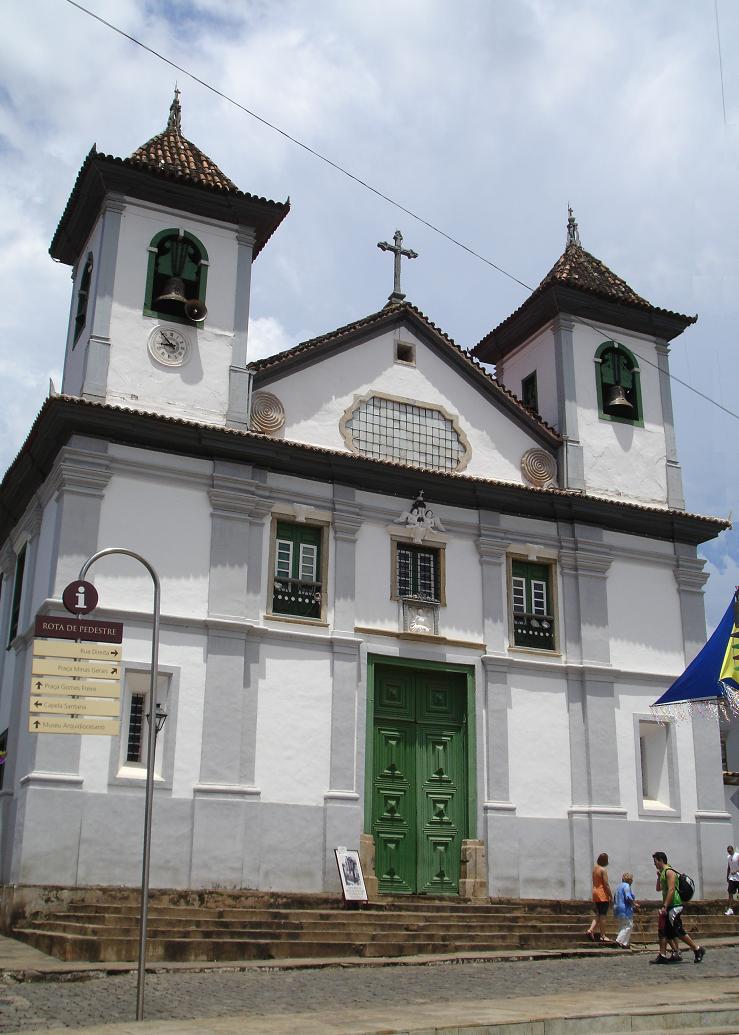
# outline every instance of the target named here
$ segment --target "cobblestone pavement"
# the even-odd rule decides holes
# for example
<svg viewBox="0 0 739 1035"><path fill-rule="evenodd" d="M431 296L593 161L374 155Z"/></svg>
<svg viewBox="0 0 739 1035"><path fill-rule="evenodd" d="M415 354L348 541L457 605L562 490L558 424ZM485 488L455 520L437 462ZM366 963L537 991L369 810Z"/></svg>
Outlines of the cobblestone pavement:
<svg viewBox="0 0 739 1035"><path fill-rule="evenodd" d="M737 947L717 947L709 949L703 962L696 967L689 952L683 963L660 968L648 965L648 954L601 956L587 958L440 964L427 966L333 968L309 970L147 974L146 1019L190 1019L247 1013L253 1017L302 1011L322 1011L334 1007L372 1008L549 994L603 989L603 1004L608 1007L610 991L622 1003L626 987L663 986L687 977L692 979L737 977ZM84 980L20 982L5 978L0 986L0 1033L11 1033L52 1026L79 1027L135 1018L136 975L130 973L117 976L88 977Z"/></svg>

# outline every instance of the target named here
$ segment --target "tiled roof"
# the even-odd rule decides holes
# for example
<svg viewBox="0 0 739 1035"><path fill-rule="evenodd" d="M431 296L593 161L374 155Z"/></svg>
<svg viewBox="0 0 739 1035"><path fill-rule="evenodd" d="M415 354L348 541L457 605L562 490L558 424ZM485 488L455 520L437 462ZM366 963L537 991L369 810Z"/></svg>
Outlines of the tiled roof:
<svg viewBox="0 0 739 1035"><path fill-rule="evenodd" d="M222 172L209 157L182 135L181 126L181 108L178 91L176 88L166 128L137 149L130 157L129 161L164 171L172 172L206 186L213 187L228 191L238 191L236 184Z"/></svg>
<svg viewBox="0 0 739 1035"><path fill-rule="evenodd" d="M623 305L639 311L668 318L686 326L696 322L698 316L688 316L653 305L635 291L600 260L584 249L581 244L577 224L570 209L567 230L567 241L565 251L526 300L517 309L483 337L473 350L475 355L489 355L487 345L492 343L498 334L512 324L549 290L559 286L580 291L612 303Z"/></svg>
<svg viewBox="0 0 739 1035"><path fill-rule="evenodd" d="M650 309L654 308L647 300L640 296L621 278L616 275L601 261L585 250L578 244L568 242L565 251L540 283L539 288L545 287L551 283L556 282L601 295L622 303Z"/></svg>
<svg viewBox="0 0 739 1035"><path fill-rule="evenodd" d="M549 438L559 444L561 437L556 429L542 420L536 412L525 407L518 397L494 377L472 356L436 325L419 309L406 301L386 304L383 309L325 334L301 343L280 353L251 363L250 368L259 373L277 368L305 354L319 351L322 346L327 346L366 328L397 320L400 315L405 314L416 320L439 341L451 350L484 385L487 390L505 398L528 422L533 424Z"/></svg>
<svg viewBox="0 0 739 1035"><path fill-rule="evenodd" d="M24 443L0 484L0 522L11 528L22 514L27 502L18 491L19 479L30 479L35 490L47 475L52 461L58 451L58 437L63 434L61 424L52 435L44 432L45 421L53 421L55 413L78 412L81 421L88 414L100 414L96 427L80 424L87 434L99 432L112 441L127 442L127 437L115 422L116 415L144 422L147 447L158 448L150 430L156 426L178 428L194 433L177 448L197 449L192 455L217 455L219 442L263 443L281 454L323 457L329 462L337 460L361 471L398 469L433 479L438 486L460 484L515 492L519 498L568 500L576 507L593 504L602 515L614 508L621 514L644 514L669 521L672 538L679 523L692 522L711 530L695 542L702 542L731 526L730 520L683 511L590 495L577 490L537 487L521 483L470 475L464 472L432 471L399 461L360 456L327 447L308 444L235 428L222 427L177 417L64 395L58 395L46 399ZM467 501L447 502L454 506L479 506L474 495ZM339 475L331 466L327 477L335 478ZM316 475L303 471L308 478ZM241 460L248 455L239 453Z"/></svg>

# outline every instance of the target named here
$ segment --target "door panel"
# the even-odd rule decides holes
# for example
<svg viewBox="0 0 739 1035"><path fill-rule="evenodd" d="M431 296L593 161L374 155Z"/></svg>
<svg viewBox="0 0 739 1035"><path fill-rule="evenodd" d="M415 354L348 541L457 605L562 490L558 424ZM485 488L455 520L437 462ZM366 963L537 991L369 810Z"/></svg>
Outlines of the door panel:
<svg viewBox="0 0 739 1035"><path fill-rule="evenodd" d="M436 894L457 894L460 871L460 855L462 832L465 827L463 780L463 729L449 726L437 728L424 724L418 726L418 733L420 770L418 775L420 851L418 873L418 891Z"/></svg>
<svg viewBox="0 0 739 1035"><path fill-rule="evenodd" d="M373 793L374 832L376 841L376 871L381 890L386 893L407 894L414 890L414 876L416 868L416 825L414 728L412 724L388 723L381 718L376 721L374 740L374 757L375 775Z"/></svg>
<svg viewBox="0 0 739 1035"><path fill-rule="evenodd" d="M461 841L466 835L466 677L453 673L434 673L379 666L375 668L375 711L373 781L373 826L376 850L376 870L381 893L458 894Z"/></svg>

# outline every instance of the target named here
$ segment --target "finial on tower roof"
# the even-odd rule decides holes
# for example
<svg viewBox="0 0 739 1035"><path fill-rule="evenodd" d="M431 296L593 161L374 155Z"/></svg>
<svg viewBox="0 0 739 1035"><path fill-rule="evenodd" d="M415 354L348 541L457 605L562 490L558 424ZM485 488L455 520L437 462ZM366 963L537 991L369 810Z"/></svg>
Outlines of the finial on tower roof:
<svg viewBox="0 0 739 1035"><path fill-rule="evenodd" d="M581 246L579 235L578 225L574 217L572 206L568 205L567 239L567 245L574 245Z"/></svg>
<svg viewBox="0 0 739 1035"><path fill-rule="evenodd" d="M176 83L174 94L174 98L170 107L167 129L174 130L179 133L181 132L181 117L180 92Z"/></svg>

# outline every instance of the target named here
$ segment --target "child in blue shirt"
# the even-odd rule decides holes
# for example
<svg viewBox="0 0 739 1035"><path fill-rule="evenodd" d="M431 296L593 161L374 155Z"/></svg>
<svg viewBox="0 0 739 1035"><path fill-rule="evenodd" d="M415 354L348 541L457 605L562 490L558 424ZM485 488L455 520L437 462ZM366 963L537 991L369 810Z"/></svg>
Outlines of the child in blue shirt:
<svg viewBox="0 0 739 1035"><path fill-rule="evenodd" d="M634 909L639 907L631 887L633 880L633 874L625 871L622 876L622 880L615 890L613 902L613 912L615 917L619 919L620 927L616 940L619 945L626 949L630 948L630 939L633 926Z"/></svg>

